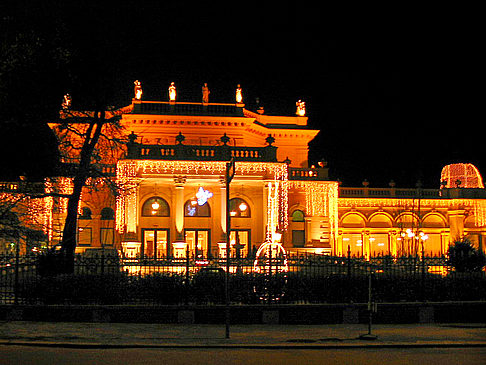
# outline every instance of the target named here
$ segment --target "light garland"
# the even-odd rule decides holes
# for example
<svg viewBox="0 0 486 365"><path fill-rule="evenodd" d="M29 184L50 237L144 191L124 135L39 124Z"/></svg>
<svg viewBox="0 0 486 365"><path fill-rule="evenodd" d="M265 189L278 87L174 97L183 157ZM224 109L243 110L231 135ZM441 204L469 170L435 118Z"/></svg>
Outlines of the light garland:
<svg viewBox="0 0 486 365"><path fill-rule="evenodd" d="M475 226L480 227L486 226L486 200L472 199L420 199L420 206L423 208L442 208L446 209L469 208L474 212L474 216ZM417 208L418 203L418 199L411 199L375 198L371 199L361 198L339 198L339 207L353 208L372 207L381 208L385 207L407 209L412 210Z"/></svg>
<svg viewBox="0 0 486 365"><path fill-rule="evenodd" d="M177 161L155 160L120 160L117 164L117 185L120 191L116 201L116 227L119 232L135 232L138 222L136 189L144 175L159 175L163 174L176 175L184 174L191 175L225 175L227 161ZM284 163L252 162L235 162L235 174L244 176L257 175L272 179L273 188L271 196L273 200L267 209L271 209L268 215L273 221L269 224L274 230L278 229L285 230L288 225L288 166Z"/></svg>
<svg viewBox="0 0 486 365"><path fill-rule="evenodd" d="M441 182L445 183L445 188L454 188L458 187L463 188L484 188L484 187L481 175L478 170L473 164L467 163L459 163L447 165L442 169L441 174Z"/></svg>
<svg viewBox="0 0 486 365"><path fill-rule="evenodd" d="M338 183L329 181L291 181L291 188L305 191L306 215L314 217L328 217L330 225L330 237L332 243L334 239L337 235L339 217L338 216Z"/></svg>

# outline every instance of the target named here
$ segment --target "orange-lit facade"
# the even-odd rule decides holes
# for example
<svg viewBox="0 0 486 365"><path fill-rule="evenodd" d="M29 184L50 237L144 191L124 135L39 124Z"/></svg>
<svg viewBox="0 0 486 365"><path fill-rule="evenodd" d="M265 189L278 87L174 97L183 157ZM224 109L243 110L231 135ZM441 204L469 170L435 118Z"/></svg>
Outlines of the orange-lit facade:
<svg viewBox="0 0 486 365"><path fill-rule="evenodd" d="M452 166L442 172L448 183L437 189L377 189L366 187L346 188L329 179L325 166L308 166L308 144L320 131L308 128L304 104L298 101L296 116L267 116L263 110L249 111L241 101L227 104L176 101L175 90L169 101L142 101L140 88L131 104L120 111L122 132L128 143L118 146L107 161L99 161L112 182L118 184L115 192L104 179L92 179L83 192L78 221L78 252L97 247L115 248L128 257L183 257L187 252L195 256L225 256L227 203L231 218L231 246L234 254L243 256L256 251L262 243L278 237L287 252L363 256L416 254L423 251L429 255L443 255L452 240L466 236L483 250L486 245L486 193L479 173L474 166ZM62 222L66 200L51 197L43 200L48 212L43 221L51 245L59 241L59 230L55 222ZM66 177L49 179L45 188L69 191L70 179ZM232 157L235 162L234 177L230 185L230 200L226 200L225 176L228 162ZM469 185L457 185L462 167Z"/></svg>

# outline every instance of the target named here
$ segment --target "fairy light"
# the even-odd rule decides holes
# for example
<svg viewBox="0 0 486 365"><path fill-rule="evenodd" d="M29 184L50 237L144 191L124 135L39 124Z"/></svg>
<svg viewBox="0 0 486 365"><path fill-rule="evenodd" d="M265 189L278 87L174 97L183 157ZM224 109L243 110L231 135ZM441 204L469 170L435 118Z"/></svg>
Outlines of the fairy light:
<svg viewBox="0 0 486 365"><path fill-rule="evenodd" d="M484 187L481 175L478 170L473 164L467 163L459 163L447 165L442 169L441 174L441 182L445 182L445 188L454 188L458 187L465 188L479 188L483 189Z"/></svg>
<svg viewBox="0 0 486 365"><path fill-rule="evenodd" d="M337 234L339 217L338 216L338 183L329 181L290 181L291 188L304 191L305 195L306 211L307 215L317 217L329 217L331 242L333 242Z"/></svg>
<svg viewBox="0 0 486 365"><path fill-rule="evenodd" d="M120 191L116 201L116 227L119 232L136 232L138 221L136 188L141 180L140 176L148 175L175 174L200 175L223 175L226 171L226 161L178 161L156 160L120 160L117 164L117 185ZM286 230L288 225L288 166L284 163L254 162L235 162L235 175L245 176L258 175L271 179L272 188L268 198L272 200L267 204L268 214L271 220L269 225L273 231L279 230Z"/></svg>
<svg viewBox="0 0 486 365"><path fill-rule="evenodd" d="M436 209L440 208L449 209L457 209L457 207L461 207L464 209L469 209L474 215L474 222L476 227L482 227L486 226L486 200L482 199L421 199L420 204L422 208L431 208ZM417 201L413 199L374 198L373 199L359 198L339 198L339 206L342 208L383 208L381 207L398 208L404 210L413 210L417 205Z"/></svg>

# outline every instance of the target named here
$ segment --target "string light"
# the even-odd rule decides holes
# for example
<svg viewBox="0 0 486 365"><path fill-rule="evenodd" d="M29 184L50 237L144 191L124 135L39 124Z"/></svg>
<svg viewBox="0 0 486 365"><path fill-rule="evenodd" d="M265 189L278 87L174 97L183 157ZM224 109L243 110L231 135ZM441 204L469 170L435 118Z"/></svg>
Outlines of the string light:
<svg viewBox="0 0 486 365"><path fill-rule="evenodd" d="M339 217L338 216L338 183L329 181L296 181L294 180L290 182L292 189L303 190L305 194L306 212L307 216L328 217L330 225L330 236L332 243L337 235Z"/></svg>
<svg viewBox="0 0 486 365"><path fill-rule="evenodd" d="M117 164L117 176L116 181L119 188L119 193L116 199L116 228L120 233L127 232L135 232L138 224L137 203L137 187L141 181L141 176L148 175L178 175L182 174L203 176L222 175L226 172L226 161L178 161L156 160L120 160ZM271 179L272 185L271 194L269 194L268 215L271 220L269 225L272 231L281 230L286 230L288 225L288 166L284 163L254 162L235 162L235 175L248 176L255 175Z"/></svg>

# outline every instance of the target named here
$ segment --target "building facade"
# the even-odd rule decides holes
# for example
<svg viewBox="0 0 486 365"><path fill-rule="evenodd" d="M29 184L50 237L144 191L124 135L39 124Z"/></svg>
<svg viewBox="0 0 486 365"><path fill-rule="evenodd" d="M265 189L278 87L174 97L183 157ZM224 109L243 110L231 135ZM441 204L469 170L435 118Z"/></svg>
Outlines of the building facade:
<svg viewBox="0 0 486 365"><path fill-rule="evenodd" d="M103 167L105 178L92 178L84 190L79 211L77 252L99 247L117 249L127 257L184 257L189 254L195 257L222 257L226 255L227 215L230 214L230 241L233 255L245 256L255 252L263 242L279 242L288 253L301 254L310 253L369 257L379 255L443 255L453 240L467 237L484 251L486 232L486 194L479 171L467 164L452 165L444 169L440 189L398 189L392 185L385 189L371 189L364 183L363 187L346 188L329 179L326 165L308 166L308 144L320 131L308 128L304 103L298 102L296 116L270 116L260 109L255 112L246 109L238 92L234 103L210 103L203 91L203 102L179 102L174 88L167 101L143 101L139 84L131 105L119 110L121 132L127 142L112 149L111 157L97 162ZM54 221L62 221L67 199L48 197L45 201L47 215L44 221L51 245L60 240ZM45 188L69 193L70 181L68 177L49 179ZM59 124L51 124L57 134Z"/></svg>

